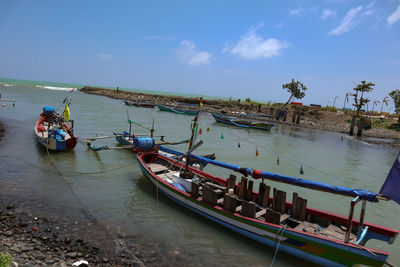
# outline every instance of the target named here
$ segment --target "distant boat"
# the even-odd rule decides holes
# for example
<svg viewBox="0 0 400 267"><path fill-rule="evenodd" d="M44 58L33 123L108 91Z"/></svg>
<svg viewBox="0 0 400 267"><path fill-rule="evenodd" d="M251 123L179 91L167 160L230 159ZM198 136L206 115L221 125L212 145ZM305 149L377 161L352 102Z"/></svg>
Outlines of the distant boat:
<svg viewBox="0 0 400 267"><path fill-rule="evenodd" d="M155 104L148 102L142 102L136 101L124 100L125 104L131 106L145 107L150 108L154 108L155 106Z"/></svg>
<svg viewBox="0 0 400 267"><path fill-rule="evenodd" d="M227 124L244 128L251 128L256 129L269 131L274 125L275 124L258 121L255 121L247 119L241 119L230 117L224 116L220 114L216 113L212 113L212 115L215 119L218 122Z"/></svg>
<svg viewBox="0 0 400 267"><path fill-rule="evenodd" d="M77 137L73 131L73 125L71 129L61 116L56 113L54 107L44 107L40 118L36 123L34 131L36 138L40 144L46 147L50 150L56 150L61 151L69 149L73 149L77 143Z"/></svg>
<svg viewBox="0 0 400 267"><path fill-rule="evenodd" d="M158 107L160 111L166 111L180 114L191 115L196 115L200 112L199 111L191 110L186 108L182 108L173 106L167 106L159 104L158 103Z"/></svg>

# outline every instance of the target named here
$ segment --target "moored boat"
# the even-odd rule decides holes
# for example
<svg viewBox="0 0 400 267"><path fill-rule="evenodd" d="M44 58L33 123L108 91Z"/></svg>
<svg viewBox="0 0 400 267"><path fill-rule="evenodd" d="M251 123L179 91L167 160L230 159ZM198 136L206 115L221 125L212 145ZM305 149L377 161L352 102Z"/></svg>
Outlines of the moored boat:
<svg viewBox="0 0 400 267"><path fill-rule="evenodd" d="M71 127L66 123L63 117L56 113L54 107L44 107L39 119L36 123L34 131L37 140L41 144L46 147L50 150L56 150L61 151L65 150L72 149L76 146L77 142L77 137L73 131L73 126Z"/></svg>
<svg viewBox="0 0 400 267"><path fill-rule="evenodd" d="M192 115L196 115L200 112L197 110L192 110L187 108L171 106L167 106L159 104L158 103L158 107L160 111L166 111L175 113L179 114Z"/></svg>
<svg viewBox="0 0 400 267"><path fill-rule="evenodd" d="M235 183L236 177L232 175L227 179L215 176L188 166L184 174L185 166L156 152L143 152L137 155L139 165L144 175L165 195L179 204L203 216L228 228L269 246L273 246L280 242L280 250L325 266L350 266L354 264L360 264L374 266L383 266L390 253L364 246L369 239L375 239L392 244L400 231L369 223L363 222L363 216L359 221L352 218L352 210L350 218L328 212L307 207L307 200L293 193L293 202L286 202L286 192L273 188L273 196L270 196L271 187L262 182L259 187L259 192L253 192L253 182L244 176L240 183ZM347 189L337 194L356 196L351 205L361 200L365 209L365 201L376 201L376 194L361 190ZM229 165L232 167L254 177L266 178L273 177L279 179L281 175L265 173L255 170ZM212 164L228 165L210 160L206 161Z"/></svg>
<svg viewBox="0 0 400 267"><path fill-rule="evenodd" d="M212 113L212 115L215 119L218 122L244 128L250 128L269 131L274 125L274 124L261 121L256 121L249 119L241 119L220 115L222 114L216 113ZM252 116L247 116L250 117Z"/></svg>
<svg viewBox="0 0 400 267"><path fill-rule="evenodd" d="M208 163L243 175L239 183L236 183L236 177L233 173L227 178L219 177L198 169L194 168L183 162L169 158L159 153L157 147L138 152L137 159L143 174L165 195L180 205L190 210L243 235L269 246L275 246L275 256L278 248L293 255L324 266L352 266L358 264L372 266L381 266L387 262L389 252L365 246L368 241L373 239L393 244L400 231L369 223L364 221L366 203L392 199L400 204L400 197L397 193L398 189L393 191L393 184L398 185L400 174L400 163L397 158L379 195L375 193L364 190L331 185L283 175L276 174L238 166L196 156L191 153L201 141L192 148L193 130L188 152L183 155L189 158L200 159ZM286 192L270 186L263 180L270 180L315 190L354 198L350 203L350 208L348 217L308 207L308 200L294 191L291 203L286 201ZM362 202L360 220L353 219L355 204ZM259 180L258 193L254 190ZM394 191L397 195L391 196ZM194 123L198 122L196 116Z"/></svg>

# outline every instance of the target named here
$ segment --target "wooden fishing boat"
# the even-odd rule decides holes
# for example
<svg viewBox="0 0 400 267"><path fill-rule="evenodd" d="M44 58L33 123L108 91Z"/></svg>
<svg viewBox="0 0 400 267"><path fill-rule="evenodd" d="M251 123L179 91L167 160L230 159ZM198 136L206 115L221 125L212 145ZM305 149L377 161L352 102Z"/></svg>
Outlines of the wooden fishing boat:
<svg viewBox="0 0 400 267"><path fill-rule="evenodd" d="M350 216L346 217L328 212L307 207L307 200L294 192L292 202L286 202L286 192L274 188L272 197L270 195L271 187L263 182L259 185L259 192L253 192L253 181L244 176L239 183L235 183L236 178L233 174L227 179L215 176L189 166L185 168L182 164L160 154L155 151L137 153L138 163L144 175L165 195L179 204L207 218L243 235L256 240L268 246L275 246L280 242L280 250L324 266L351 266L355 264L360 264L372 266L382 266L389 256L388 252L366 247L366 242L372 238L392 244L400 231L369 223L363 222L366 201L376 201L376 194L361 190L346 189L260 171L231 165L211 160L205 160L217 166L228 167L251 177L267 179L288 183L292 181L305 182L309 188L322 186L324 191L343 189L334 193L357 197L351 203ZM352 218L354 205L362 200L362 216L359 221Z"/></svg>
<svg viewBox="0 0 400 267"><path fill-rule="evenodd" d="M77 137L73 131L73 120L70 128L63 118L56 113L54 107L44 107L40 118L36 123L34 131L36 138L40 144L46 147L50 150L56 150L61 151L69 149L73 149L77 143Z"/></svg>
<svg viewBox="0 0 400 267"><path fill-rule="evenodd" d="M212 115L215 119L218 122L227 124L244 128L250 128L269 131L274 125L275 124L260 121L256 121L249 119L245 119L241 118L241 119L230 117L224 116L220 114L216 113L212 113Z"/></svg>
<svg viewBox="0 0 400 267"><path fill-rule="evenodd" d="M194 168L179 160L175 160L158 153L157 148L138 151L137 159L143 174L165 195L177 203L209 219L243 235L269 246L275 246L275 253L274 260L278 249L298 257L326 266L352 266L356 264L372 266L382 266L387 260L390 253L365 246L368 240L373 239L393 244L400 231L365 222L364 218L367 201L375 202L389 198L365 190L348 188L281 175L238 166L196 156L191 153L202 141L192 147L194 133L193 126L189 149L183 156L198 159L222 168L239 173L243 175L239 183L236 183L236 176L232 174L227 178L218 177L198 169ZM286 192L269 186L264 180L268 180L349 197L355 197L350 202L350 208L348 217L308 207L308 200L293 192L292 202L286 202ZM383 188L390 186L389 176L394 176L394 182L398 183L400 172L400 163L397 158L395 163L381 191L392 192ZM360 220L353 219L355 204L362 202ZM260 181L257 192L252 188L256 188L254 181ZM390 198L400 204L400 196ZM198 120L195 116L194 126Z"/></svg>
<svg viewBox="0 0 400 267"><path fill-rule="evenodd" d="M200 112L199 111L187 109L187 108L171 106L167 106L159 104L158 103L158 107L160 111L166 111L175 113L179 114L192 115L196 115Z"/></svg>
<svg viewBox="0 0 400 267"><path fill-rule="evenodd" d="M123 146L129 146L131 147L133 152L137 153L137 149L134 143L134 139L138 137L140 137L134 134L129 134L129 132L125 131L122 133L116 133L114 132L115 137L119 144ZM174 160L178 159L178 158L184 154L184 153L174 149L166 147L167 146L162 145L158 145L158 147L157 151L164 156L168 157ZM198 168L203 169L208 163L198 159L189 158L189 164L191 165L198 164ZM215 153L211 153L213 154L200 155L202 157L214 160L215 158ZM158 136L161 137L163 141L163 136Z"/></svg>
<svg viewBox="0 0 400 267"><path fill-rule="evenodd" d="M154 108L155 106L155 104L148 102L142 102L136 101L124 100L124 102L126 105L133 106L143 107L150 108Z"/></svg>

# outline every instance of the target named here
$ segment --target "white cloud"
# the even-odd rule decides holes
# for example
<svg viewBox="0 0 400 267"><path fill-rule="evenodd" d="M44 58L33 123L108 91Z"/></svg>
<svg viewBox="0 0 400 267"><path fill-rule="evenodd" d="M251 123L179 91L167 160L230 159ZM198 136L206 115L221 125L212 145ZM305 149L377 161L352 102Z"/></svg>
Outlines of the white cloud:
<svg viewBox="0 0 400 267"><path fill-rule="evenodd" d="M400 20L400 4L397 8L387 19L388 24L391 25Z"/></svg>
<svg viewBox="0 0 400 267"><path fill-rule="evenodd" d="M331 35L339 35L349 31L350 29L355 27L356 26L358 22L357 18L362 10L364 8L361 6L356 7L358 8L353 8L349 10L344 18L342 19L341 24L330 32L328 33Z"/></svg>
<svg viewBox="0 0 400 267"><path fill-rule="evenodd" d="M194 66L205 65L210 63L211 54L207 52L197 50L195 45L194 42L187 40L183 40L178 48L175 52L178 59L182 62L186 64Z"/></svg>
<svg viewBox="0 0 400 267"><path fill-rule="evenodd" d="M321 18L324 20L328 19L330 17L334 17L336 15L336 11L334 11L330 9L325 9L322 11Z"/></svg>
<svg viewBox="0 0 400 267"><path fill-rule="evenodd" d="M260 36L256 34L256 30L264 26L262 22L256 26L251 26L247 33L243 35L239 41L234 45L226 43L222 51L223 52L228 52L232 54L237 54L243 58L251 60L261 58L269 58L279 56L281 49L285 48L289 45L285 42L272 38L265 40Z"/></svg>
<svg viewBox="0 0 400 267"><path fill-rule="evenodd" d="M304 9L300 7L300 8L290 10L289 13L291 15L298 15L304 11Z"/></svg>
<svg viewBox="0 0 400 267"><path fill-rule="evenodd" d="M280 24L276 24L274 27L277 29L279 29L283 27L285 25L282 23L278 23Z"/></svg>
<svg viewBox="0 0 400 267"><path fill-rule="evenodd" d="M107 61L111 60L112 57L111 54L99 54L98 57L103 60Z"/></svg>

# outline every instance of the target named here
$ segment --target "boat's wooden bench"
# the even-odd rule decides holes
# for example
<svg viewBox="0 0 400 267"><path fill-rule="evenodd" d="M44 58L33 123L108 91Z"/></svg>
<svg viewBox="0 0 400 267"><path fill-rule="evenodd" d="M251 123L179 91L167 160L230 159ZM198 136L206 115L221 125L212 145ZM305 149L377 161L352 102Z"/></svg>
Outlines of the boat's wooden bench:
<svg viewBox="0 0 400 267"><path fill-rule="evenodd" d="M150 170L156 174L164 171L168 169L166 166L160 164L154 163L150 163L146 165L150 168Z"/></svg>
<svg viewBox="0 0 400 267"><path fill-rule="evenodd" d="M222 192L227 190L227 187L216 184L209 182L205 182L204 184L211 187L215 188L217 190L213 190L216 191L218 193L222 193Z"/></svg>

